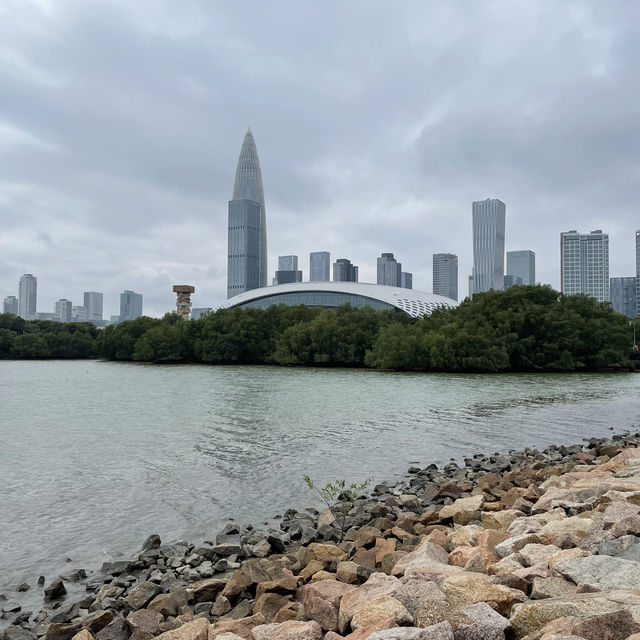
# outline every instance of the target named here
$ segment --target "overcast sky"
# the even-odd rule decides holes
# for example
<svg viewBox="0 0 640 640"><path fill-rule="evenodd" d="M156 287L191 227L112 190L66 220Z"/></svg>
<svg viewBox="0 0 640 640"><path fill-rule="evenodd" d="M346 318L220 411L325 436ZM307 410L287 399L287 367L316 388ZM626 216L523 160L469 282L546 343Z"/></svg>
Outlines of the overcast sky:
<svg viewBox="0 0 640 640"><path fill-rule="evenodd" d="M236 162L247 126L253 129L260 157L265 190L270 279L279 255L295 253L308 280L308 251L327 250L360 266L360 281L375 282L376 256L390 250L414 276L414 288L431 292L433 252L458 253L461 295L466 295L471 262L471 201L497 196L507 204L506 250L533 249L537 256L537 280L559 287L559 232L601 229L610 234L611 276L634 275L634 231L640 228L640 3L632 1L415 1L325 0L321 2L236 0L227 2L204 0L0 0L0 296L16 295L19 276L27 271L38 276L38 311L52 311L55 300L65 297L80 305L85 289L105 292L105 316L119 313L119 293L125 288L144 293L144 313L157 316L174 307L174 283L194 284L194 307L216 306L226 299L227 201L231 198Z"/></svg>

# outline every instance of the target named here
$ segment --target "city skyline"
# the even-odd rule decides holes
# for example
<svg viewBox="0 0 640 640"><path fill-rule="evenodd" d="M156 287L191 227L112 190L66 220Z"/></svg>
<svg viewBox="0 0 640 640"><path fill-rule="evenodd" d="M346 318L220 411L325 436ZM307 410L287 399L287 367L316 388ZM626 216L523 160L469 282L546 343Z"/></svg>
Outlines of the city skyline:
<svg viewBox="0 0 640 640"><path fill-rule="evenodd" d="M88 4L72 1L62 4L17 3L0 26L7 55L0 65L0 84L11 99L1 105L0 147L3 181L0 187L0 292L16 296L15 280L27 272L39 276L39 308L50 311L58 298L76 299L86 289L105 292L104 317L118 313L118 294L125 288L144 292L147 312L156 316L173 307L172 285L178 281L198 284L193 306L219 306L226 298L226 215L240 138L250 124L259 142L269 209L269 272L277 256L293 251L302 256L321 247L361 265L360 281L375 282L375 255L393 249L412 270L415 289L429 290L432 277L431 254L444 251L459 255L459 292L467 292L465 278L471 271L469 203L492 195L508 204L506 251L530 248L537 256L537 280L561 288L557 237L562 230L606 228L611 242L611 277L634 275L633 234L640 227L634 186L640 125L633 110L638 98L633 44L638 38L638 24L616 3L583 2L578 10L534 1L500 6L480 4L472 11L412 1L400 7L300 6L293 12L304 29L288 34L291 7L278 1L247 13L240 7L210 7L188 0L177 9L120 2ZM227 25L232 40L217 38L220 23ZM90 42L96 65L86 68ZM501 32L499 48L492 34Z"/></svg>

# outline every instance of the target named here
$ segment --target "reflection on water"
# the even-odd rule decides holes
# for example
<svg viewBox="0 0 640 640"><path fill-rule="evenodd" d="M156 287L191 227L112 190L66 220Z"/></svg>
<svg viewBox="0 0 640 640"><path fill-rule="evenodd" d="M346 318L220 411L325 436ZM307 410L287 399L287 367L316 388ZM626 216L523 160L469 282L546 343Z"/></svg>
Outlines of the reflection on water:
<svg viewBox="0 0 640 640"><path fill-rule="evenodd" d="M608 427L637 428L640 414L640 375L483 375L405 374L373 371L255 367L156 366L93 362L3 362L0 367L0 386L3 390L3 420L0 426L0 523L0 587L68 570L67 556L73 565L90 568L119 551L134 551L149 533L156 532L166 539L211 537L227 517L258 524L291 506L304 507L316 501L300 478L307 472L320 485L341 476L350 481L371 477L376 481L401 477L410 464L442 463L476 453L575 441L608 432ZM30 403L24 403L24 389L30 389Z"/></svg>

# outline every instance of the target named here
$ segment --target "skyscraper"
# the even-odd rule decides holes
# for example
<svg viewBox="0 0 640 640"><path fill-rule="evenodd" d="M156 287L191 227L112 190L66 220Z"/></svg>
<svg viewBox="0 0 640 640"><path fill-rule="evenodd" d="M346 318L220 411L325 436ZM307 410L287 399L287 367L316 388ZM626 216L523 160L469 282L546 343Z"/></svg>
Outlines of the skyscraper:
<svg viewBox="0 0 640 640"><path fill-rule="evenodd" d="M298 256L294 255L290 255L286 256L278 256L278 266L273 283L275 285L302 281L302 272L298 268Z"/></svg>
<svg viewBox="0 0 640 640"><path fill-rule="evenodd" d="M440 253L438 254L433 254L433 293L439 295L458 301L458 258L456 254Z"/></svg>
<svg viewBox="0 0 640 640"><path fill-rule="evenodd" d="M354 265L347 259L337 259L333 266L333 280L335 281L358 282L358 267Z"/></svg>
<svg viewBox="0 0 640 640"><path fill-rule="evenodd" d="M401 287L404 288L408 289L412 289L412 273L403 271L402 273L401 271Z"/></svg>
<svg viewBox="0 0 640 640"><path fill-rule="evenodd" d="M637 230L635 236L635 247L636 269L636 317L640 317L640 230Z"/></svg>
<svg viewBox="0 0 640 640"><path fill-rule="evenodd" d="M394 257L394 253L382 253L381 257L377 258L377 284L399 287L401 286L401 281L402 265Z"/></svg>
<svg viewBox="0 0 640 640"><path fill-rule="evenodd" d="M523 285L534 285L536 281L535 278L535 253L530 250L520 250L516 251L507 251L507 266L506 275L515 276L521 279Z"/></svg>
<svg viewBox="0 0 640 640"><path fill-rule="evenodd" d="M20 278L19 285L19 316L27 320L34 319L36 314L37 298L37 278L30 274L25 274Z"/></svg>
<svg viewBox="0 0 640 640"><path fill-rule="evenodd" d="M102 322L103 310L103 293L91 291L89 292L84 292L84 306L86 310L88 322L97 323Z"/></svg>
<svg viewBox="0 0 640 640"><path fill-rule="evenodd" d="M610 298L609 259L609 236L598 229L588 234L581 234L574 230L561 233L561 287L562 293L569 295L584 293L594 297L599 301L609 302Z"/></svg>
<svg viewBox="0 0 640 640"><path fill-rule="evenodd" d="M54 314L55 320L62 323L66 323L71 321L72 315L72 302L66 299L59 299L55 304L54 310Z"/></svg>
<svg viewBox="0 0 640 640"><path fill-rule="evenodd" d="M473 293L481 293L491 289L502 290L504 286L504 257L506 208L504 203L497 199L489 199L472 203L473 232Z"/></svg>
<svg viewBox="0 0 640 640"><path fill-rule="evenodd" d="M636 277L614 277L610 279L610 296L611 306L614 310L631 318L636 318L636 313L637 302L636 295L636 286L637 284Z"/></svg>
<svg viewBox="0 0 640 640"><path fill-rule="evenodd" d="M267 286L267 254L266 221L262 177L256 145L252 132L248 129L243 142L238 161L232 199L228 205L228 298L245 291Z"/></svg>
<svg viewBox="0 0 640 640"><path fill-rule="evenodd" d="M14 296L8 296L4 298L3 307L3 312L18 315L18 298Z"/></svg>
<svg viewBox="0 0 640 640"><path fill-rule="evenodd" d="M120 312L119 321L122 322L136 319L142 315L142 304L143 296L134 292L126 289L124 292L120 294Z"/></svg>
<svg viewBox="0 0 640 640"><path fill-rule="evenodd" d="M310 252L310 281L330 281L330 271L331 267L330 258L330 253L325 251L319 252Z"/></svg>

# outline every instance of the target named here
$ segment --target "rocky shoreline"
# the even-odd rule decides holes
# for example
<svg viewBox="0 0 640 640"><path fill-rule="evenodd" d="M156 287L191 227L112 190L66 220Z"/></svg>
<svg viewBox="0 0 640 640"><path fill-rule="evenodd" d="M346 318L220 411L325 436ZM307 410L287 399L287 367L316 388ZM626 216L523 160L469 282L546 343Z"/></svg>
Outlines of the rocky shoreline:
<svg viewBox="0 0 640 640"><path fill-rule="evenodd" d="M164 545L156 534L148 537L136 558L104 564L100 572L87 576L83 569L50 582L43 590L45 606L38 614L22 610L11 594L0 594L0 613L7 624L1 640L199 640L366 640L501 640L510 638L532 640L640 640L640 433L624 433L608 439L592 439L582 444L467 458L463 465L412 467L405 483L376 485L369 496L354 497L343 528L330 511L286 511L277 530L263 531L229 525L211 541L198 546L181 541ZM87 595L78 600L65 597L68 582L83 584ZM18 590L44 588L40 585L21 585Z"/></svg>

